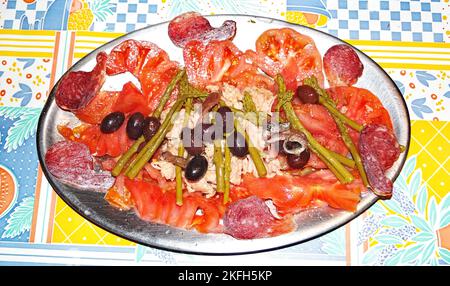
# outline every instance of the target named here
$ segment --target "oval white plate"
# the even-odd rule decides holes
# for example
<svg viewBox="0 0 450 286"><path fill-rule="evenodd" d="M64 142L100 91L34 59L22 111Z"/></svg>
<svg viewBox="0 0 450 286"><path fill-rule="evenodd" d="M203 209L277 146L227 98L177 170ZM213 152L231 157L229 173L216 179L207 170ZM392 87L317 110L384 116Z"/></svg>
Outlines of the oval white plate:
<svg viewBox="0 0 450 286"><path fill-rule="evenodd" d="M44 173L57 194L76 211L91 222L117 235L141 244L173 251L200 254L232 254L256 252L279 248L303 242L331 231L345 224L362 213L378 200L371 192L364 196L358 206L357 211L353 213L326 208L305 211L295 217L299 228L294 232L276 237L252 240L238 240L223 234L201 234L194 231L187 231L140 220L133 212L121 212L110 206L103 198L103 194L78 190L57 181L48 171L43 159L47 149L54 143L63 139L57 132L57 124L75 119L73 115L58 108L54 100L54 87L47 101L39 121L37 139L39 159ZM362 52L356 51L364 65L364 73L356 85L372 91L381 101L390 114L399 143L409 148L410 126L409 116L404 99L395 84L382 68ZM213 26L220 26L223 21L231 19L237 22L237 32L234 42L240 50L254 49L257 37L267 29L289 27L313 38L322 56L329 47L343 42L335 37L313 29L269 18L239 15L216 15L208 17ZM127 39L145 40L154 42L168 53L172 59L183 63L181 50L172 44L167 34L168 23L166 22L132 32L103 45L76 63L69 71L80 70L91 70L95 63L95 55L101 51L109 52L114 46ZM406 158L407 149L388 172L388 176L393 180L398 176ZM119 90L123 81L110 81L106 83Z"/></svg>

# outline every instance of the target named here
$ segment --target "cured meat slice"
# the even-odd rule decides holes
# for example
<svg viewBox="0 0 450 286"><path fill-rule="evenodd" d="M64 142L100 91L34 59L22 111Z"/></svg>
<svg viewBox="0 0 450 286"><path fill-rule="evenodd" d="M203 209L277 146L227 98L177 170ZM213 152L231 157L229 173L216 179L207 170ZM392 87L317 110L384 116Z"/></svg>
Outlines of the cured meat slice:
<svg viewBox="0 0 450 286"><path fill-rule="evenodd" d="M275 222L275 219L271 213L269 208L264 201L256 196L252 196L247 198L239 200L229 205L225 213L223 221L224 225L224 232L231 235L236 238L241 239L247 239L260 238L265 236L269 227Z"/></svg>
<svg viewBox="0 0 450 286"><path fill-rule="evenodd" d="M323 61L325 73L328 81L331 87L338 86L351 86L355 84L360 76L362 75L364 67L358 56L354 50L350 46L343 44L332 46L325 54Z"/></svg>
<svg viewBox="0 0 450 286"><path fill-rule="evenodd" d="M52 145L47 152L45 156L45 162L50 173L62 182L84 190L105 191L110 188L111 188L114 183L114 179L109 172L96 172L93 168L93 159L87 146L81 143L69 141L61 141Z"/></svg>
<svg viewBox="0 0 450 286"><path fill-rule="evenodd" d="M65 172L66 169L70 168L89 169L93 169L93 161L91 155L87 146L83 144L74 142L65 141L61 141L52 145L47 152L45 156L45 160L48 166L49 171L56 176L61 176L61 174Z"/></svg>
<svg viewBox="0 0 450 286"><path fill-rule="evenodd" d="M62 110L75 111L87 106L97 94L101 88L105 80L106 74L106 63L108 56L104 51L97 54L96 59L97 63L93 70L89 72L83 71L70 72L64 77L58 85L55 96L56 103Z"/></svg>
<svg viewBox="0 0 450 286"><path fill-rule="evenodd" d="M230 40L234 38L236 31L236 22L234 21L228 20L223 23L221 27L216 28L212 27L207 19L197 12L188 12L178 16L171 21L168 27L168 33L170 38L175 45L183 49L187 43L193 40L197 40L206 44L213 40Z"/></svg>
<svg viewBox="0 0 450 286"><path fill-rule="evenodd" d="M377 158L384 171L390 168L393 164L398 158L401 152L400 150L400 146L391 130L385 126L380 124L369 124L364 127L361 133L360 144L360 148L367 147Z"/></svg>
<svg viewBox="0 0 450 286"><path fill-rule="evenodd" d="M385 176L385 172L397 159L400 153L400 146L392 132L388 128L383 125L377 124L370 124L365 126L360 135L359 149L362 158L363 164L367 174L369 182L373 192L381 198L386 199L391 198L393 185L391 181Z"/></svg>

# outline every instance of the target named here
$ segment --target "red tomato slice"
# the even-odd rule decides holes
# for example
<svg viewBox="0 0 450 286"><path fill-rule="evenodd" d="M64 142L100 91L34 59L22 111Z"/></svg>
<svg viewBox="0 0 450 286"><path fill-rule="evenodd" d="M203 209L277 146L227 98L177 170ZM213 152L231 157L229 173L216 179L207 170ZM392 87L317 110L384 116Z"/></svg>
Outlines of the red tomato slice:
<svg viewBox="0 0 450 286"><path fill-rule="evenodd" d="M84 143L88 146L91 153L92 154L99 157L107 155L113 157L117 157L124 153L132 145L133 141L126 136L126 120L121 128L115 132L110 134L105 134L100 131L99 125L83 124L72 129L63 125L58 126L58 130L61 135L68 140Z"/></svg>
<svg viewBox="0 0 450 286"><path fill-rule="evenodd" d="M189 81L197 87L203 88L209 85L219 84L221 82L226 82L241 89L250 86L254 86L271 90L274 90L274 83L271 78L259 72L257 65L250 63L247 55L243 53L230 41L212 41L206 45L198 41L190 41L183 50L183 54Z"/></svg>
<svg viewBox="0 0 450 286"><path fill-rule="evenodd" d="M159 202L163 194L157 185L152 184L142 181L125 179L125 186L127 190L131 193L131 198L134 203L136 210L141 218L145 220L155 220L155 207L158 205L153 202Z"/></svg>
<svg viewBox="0 0 450 286"><path fill-rule="evenodd" d="M197 193L185 193L183 197L183 206L176 205L176 198L174 190L167 191L163 192L159 186L153 183L125 178L125 187L131 193L131 197L136 207L136 211L142 219L160 223L168 224L176 227L191 228L193 227L202 232L221 232L220 220L224 211L215 205L220 204L219 199L207 199ZM202 210L202 214L197 214L198 209Z"/></svg>
<svg viewBox="0 0 450 286"><path fill-rule="evenodd" d="M141 45L138 41L130 39L132 40L127 40L114 47L108 57L106 70L108 75L113 75L122 73L128 71L134 73L138 67L142 62L141 49Z"/></svg>
<svg viewBox="0 0 450 286"><path fill-rule="evenodd" d="M148 99L148 105L151 111L157 106L161 97L172 79L176 74L179 70L178 63L168 60L168 57L163 59L159 58L153 58L147 61L139 75L138 78L141 84L142 92Z"/></svg>
<svg viewBox="0 0 450 286"><path fill-rule="evenodd" d="M72 141L85 143L88 146L91 153L92 154L96 153L96 149L99 141L100 133L98 126L86 124L81 125L76 127L72 129L64 125L58 125L57 128L59 133L66 139Z"/></svg>
<svg viewBox="0 0 450 286"><path fill-rule="evenodd" d="M131 82L127 82L123 87L119 95L119 100L115 104L112 109L112 111L118 111L122 112L126 114L131 114L136 112L140 112L145 115L148 115L151 111L148 105L148 101L147 97L143 95L139 89Z"/></svg>
<svg viewBox="0 0 450 286"><path fill-rule="evenodd" d="M213 232L216 233L222 231L222 227L220 224L220 219L222 218L224 211L221 200L216 198L206 199L201 196L197 195L197 200L198 208L202 210L203 214L201 215L196 215L194 219L194 226L196 230L202 233L209 233Z"/></svg>
<svg viewBox="0 0 450 286"><path fill-rule="evenodd" d="M272 77L279 73L281 73L285 80L288 90L295 90L297 86L302 84L304 79L311 76L315 76L318 80L320 85L323 85L324 78L322 70L322 60L313 40L309 36L303 35L290 28L283 28L281 29L271 29L266 31L260 35L256 42L256 55L250 52L249 55L253 58L255 62L261 69Z"/></svg>
<svg viewBox="0 0 450 286"><path fill-rule="evenodd" d="M100 91L87 106L74 112L75 115L81 120L86 123L93 124L100 124L105 116L112 112L112 107L116 102L120 92Z"/></svg>
<svg viewBox="0 0 450 286"><path fill-rule="evenodd" d="M244 176L243 186L247 188L249 192L263 199L271 199L276 207L279 213L283 215L296 213L303 209L312 206L315 200L320 200L325 202L331 207L351 211L355 211L356 207L360 200L360 194L364 189L361 180L356 179L350 184L345 185L338 182L334 175L329 170L322 170L306 176L297 177L289 176L278 176L271 178L256 178L251 175Z"/></svg>
<svg viewBox="0 0 450 286"><path fill-rule="evenodd" d="M130 39L125 41L114 47L108 57L106 70L108 75L116 75L128 71L137 77L141 69L144 64L149 61L155 61L168 59L167 53L151 42L142 41L142 42Z"/></svg>
<svg viewBox="0 0 450 286"><path fill-rule="evenodd" d="M383 124L392 130L392 124L388 112L382 105L379 99L368 90L355 87L335 87L327 90L330 95L337 103L338 109L352 119L362 125L372 123ZM302 123L311 133L320 144L333 151L344 155L348 155L348 150L343 142L339 131L333 119L326 109L322 105L302 104L294 101L293 106L296 113ZM326 167L320 159L314 154L310 154L312 155L307 165L317 168L324 168ZM350 136L357 145L359 138L359 134L349 127Z"/></svg>
<svg viewBox="0 0 450 286"><path fill-rule="evenodd" d="M239 61L238 57L243 53L230 41L212 41L206 45L199 41L190 41L183 50L183 55L189 81L195 86L203 88L209 84L213 84L221 81L223 76L229 69L233 63L237 63Z"/></svg>
<svg viewBox="0 0 450 286"><path fill-rule="evenodd" d="M127 83L122 90L120 103L117 104L116 109L125 112L135 112L139 111L145 114L149 114L157 104L160 98L170 81L179 69L178 63L170 60L168 54L153 43L145 41L126 40L112 50L108 58L107 69L108 76L121 73L128 71L137 77L141 84L142 89L142 93L131 83Z"/></svg>
<svg viewBox="0 0 450 286"><path fill-rule="evenodd" d="M314 137L320 144L333 151L345 155L349 152L348 151L342 139L339 131L334 120L323 106L312 104L293 104L294 109L298 117L307 130L311 132Z"/></svg>
<svg viewBox="0 0 450 286"><path fill-rule="evenodd" d="M364 124L375 123L384 125L392 130L393 128L390 116L387 110L383 106L381 102L373 93L366 89L355 87L335 87L327 90L330 95L337 103L338 109L352 119L360 124Z"/></svg>
<svg viewBox="0 0 450 286"><path fill-rule="evenodd" d="M238 57L238 60L233 61L233 63L227 72L224 76L223 81L228 83L242 90L248 87L254 86L256 87L263 88L268 90L275 91L274 80L266 75L261 73L256 65L248 62L248 57L244 54Z"/></svg>

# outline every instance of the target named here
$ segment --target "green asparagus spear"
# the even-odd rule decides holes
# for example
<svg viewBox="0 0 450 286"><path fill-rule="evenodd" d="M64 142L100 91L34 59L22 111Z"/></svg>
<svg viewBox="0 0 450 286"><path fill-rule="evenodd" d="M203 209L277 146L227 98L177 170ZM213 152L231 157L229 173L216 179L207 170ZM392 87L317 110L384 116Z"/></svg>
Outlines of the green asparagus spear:
<svg viewBox="0 0 450 286"><path fill-rule="evenodd" d="M285 112L287 117L291 124L291 127L304 133L312 150L318 155L342 183L350 183L354 179L352 175L336 158L332 156L328 150L318 143L312 135L302 124L296 115L291 103L290 100L293 96L286 91L284 81L281 75L277 75L276 79L279 89L278 98L279 96L279 102L283 102L282 106Z"/></svg>
<svg viewBox="0 0 450 286"><path fill-rule="evenodd" d="M367 187L369 185L367 177L362 161L361 157L355 145L348 132L347 128L341 120L337 117L338 116L332 115L337 125L344 143L349 150L353 158L357 168L359 172L364 185Z"/></svg>
<svg viewBox="0 0 450 286"><path fill-rule="evenodd" d="M176 166L175 168L176 172L176 204L180 206L183 204L183 195L182 174L182 170L180 166ZM188 98L186 101L185 106L185 116L183 122L183 126L187 125L189 120L189 116L191 112L192 108L192 98ZM184 147L182 143L181 141L178 147L178 156L183 157L184 155Z"/></svg>
<svg viewBox="0 0 450 286"><path fill-rule="evenodd" d="M169 99L178 82L186 75L186 71L183 69L181 69L170 82L167 87L163 95L162 95L159 103L153 114L154 117L158 118L162 115L161 114L164 109L165 105Z"/></svg>
<svg viewBox="0 0 450 286"><path fill-rule="evenodd" d="M208 93L201 91L190 85L185 74L180 80L180 95L178 100L174 104L169 111L164 121L161 125L154 137L147 143L134 160L129 166L125 172L128 177L132 179L137 176L139 172L143 167L148 160L152 157L154 153L159 147L164 140L166 134L169 132L172 127L171 121L174 114L180 110L184 101L190 98L203 98L209 95Z"/></svg>
<svg viewBox="0 0 450 286"><path fill-rule="evenodd" d="M184 69L181 69L175 76L171 81L167 87L158 105L153 114L154 117L159 118L163 109L175 87L180 80L186 76L186 73ZM137 139L127 152L123 154L116 164L112 172L112 176L118 176L126 164L130 159L137 151L141 143L146 140L143 135Z"/></svg>
<svg viewBox="0 0 450 286"><path fill-rule="evenodd" d="M224 156L225 160L224 165L224 189L223 204L227 203L229 199L230 185L231 165L231 153L225 141Z"/></svg>
<svg viewBox="0 0 450 286"><path fill-rule="evenodd" d="M267 170L264 163L258 150L253 144L250 139L246 131L242 128L237 120L235 120L235 127L238 132L244 135L244 137L248 147L249 154L254 164L257 171L259 177L265 177L267 174Z"/></svg>
<svg viewBox="0 0 450 286"><path fill-rule="evenodd" d="M213 145L214 143L214 150L213 161L215 165L216 173L216 191L220 193L224 192L225 185L224 176L224 169L223 158L221 142L223 140L217 139L215 139Z"/></svg>
<svg viewBox="0 0 450 286"><path fill-rule="evenodd" d="M328 102L323 96L319 96L319 103L323 105L329 112L331 114L335 117L355 130L359 132L361 132L363 128L363 126L352 120L339 111L339 110Z"/></svg>
<svg viewBox="0 0 450 286"><path fill-rule="evenodd" d="M134 161L129 166L125 173L130 179L134 179L147 162L149 161L160 145L163 141L166 135L171 128L172 124L172 118L174 114L180 110L186 98L184 98L177 100L170 110L157 132L138 154Z"/></svg>
<svg viewBox="0 0 450 286"><path fill-rule="evenodd" d="M125 165L130 159L137 151L139 147L145 140L144 136L140 136L133 144L120 158L113 169L111 173L115 177L119 176L121 172Z"/></svg>
<svg viewBox="0 0 450 286"><path fill-rule="evenodd" d="M243 107L245 114L245 118L253 123L254 122L258 123L255 125L259 126L260 124L260 120L259 111L258 111L250 93L246 91L245 93L244 91L243 103Z"/></svg>
<svg viewBox="0 0 450 286"><path fill-rule="evenodd" d="M353 168L355 167L355 163L352 159L335 152L330 150L328 150L332 156L336 158L336 160L337 160L341 163L348 167Z"/></svg>
<svg viewBox="0 0 450 286"><path fill-rule="evenodd" d="M330 113L338 117L339 118L346 124L354 129L359 132L362 130L363 126L362 126L356 122L349 118L338 110L336 108L336 103L334 102L326 91L326 90L322 89L319 84L316 77L312 76L304 80L304 84L308 85L314 88L319 95L319 103L326 107Z"/></svg>
<svg viewBox="0 0 450 286"><path fill-rule="evenodd" d="M330 165L327 165L331 172L337 177L340 182L344 182L346 179L333 165L329 164ZM320 159L324 162L327 162L327 158L323 156L320 152L315 149L314 147L310 146L311 150L313 150L319 158Z"/></svg>
<svg viewBox="0 0 450 286"><path fill-rule="evenodd" d="M359 132L361 131L363 127L356 123L356 128L351 122L347 121L345 116L336 109L336 104L331 98L326 91L319 86L315 77L311 77L313 78L308 79L314 89L320 94L319 101L328 110L335 121L338 128L341 134L344 143L350 152L354 160L356 166L359 172L364 185L367 186L369 185L366 173L359 153L355 145L348 132L348 130L344 123L345 123Z"/></svg>

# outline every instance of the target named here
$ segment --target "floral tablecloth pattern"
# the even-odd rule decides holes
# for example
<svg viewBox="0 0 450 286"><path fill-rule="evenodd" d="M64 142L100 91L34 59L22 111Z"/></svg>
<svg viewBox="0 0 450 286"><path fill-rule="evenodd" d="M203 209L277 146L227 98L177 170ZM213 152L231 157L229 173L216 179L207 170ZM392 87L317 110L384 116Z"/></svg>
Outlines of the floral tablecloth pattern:
<svg viewBox="0 0 450 286"><path fill-rule="evenodd" d="M450 4L448 0L399 1L327 0L201 0L197 1L165 0L0 0L0 265L84 264L93 265L116 264L136 264L159 265L171 264L287 265L330 264L341 265L450 265L450 123ZM152 24L168 20L180 13L193 10L206 14L237 13L268 16L314 27L342 38L365 52L381 65L393 79L403 94L411 116L412 138L406 165L396 182L393 200L378 203L357 219L331 233L306 243L266 253L223 257L218 257L179 254L141 246L113 235L91 224L71 210L53 191L40 170L35 146L37 121L50 89L63 73L80 58L100 45L124 33Z"/></svg>

